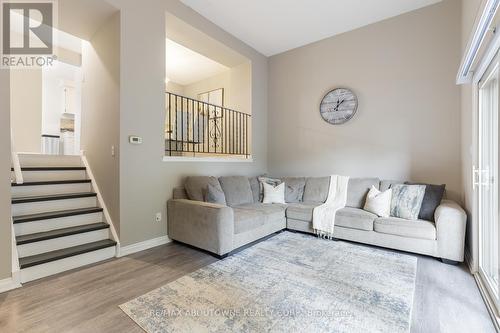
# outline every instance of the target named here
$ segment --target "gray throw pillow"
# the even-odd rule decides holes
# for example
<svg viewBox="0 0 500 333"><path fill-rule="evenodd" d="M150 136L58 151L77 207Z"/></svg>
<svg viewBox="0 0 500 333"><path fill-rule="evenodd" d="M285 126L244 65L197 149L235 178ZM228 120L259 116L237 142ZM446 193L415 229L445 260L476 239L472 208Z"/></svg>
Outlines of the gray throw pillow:
<svg viewBox="0 0 500 333"><path fill-rule="evenodd" d="M185 183L185 187L187 195L190 200L201 201L205 201L207 190L208 184L211 184L212 186L220 188L220 184L217 178L212 176L191 176L186 179Z"/></svg>
<svg viewBox="0 0 500 333"><path fill-rule="evenodd" d="M424 196L421 208L419 214L419 219L424 220L435 222L434 216L436 208L440 205L444 195L446 184L438 185L428 184L422 183L418 183L406 182L406 184L413 185L425 185L426 187Z"/></svg>
<svg viewBox="0 0 500 333"><path fill-rule="evenodd" d="M220 204L222 205L226 205L226 199L224 193L221 188L220 186L213 186L212 184L208 184L207 189L207 191L205 199L206 202Z"/></svg>
<svg viewBox="0 0 500 333"><path fill-rule="evenodd" d="M413 220L417 220L419 215L420 209L421 208L426 186L424 185L408 185L396 184L391 186L392 190L391 211L391 216L406 219Z"/></svg>
<svg viewBox="0 0 500 333"><path fill-rule="evenodd" d="M285 184L285 202L289 203L293 203L302 202L306 180L302 177L286 177L282 179Z"/></svg>

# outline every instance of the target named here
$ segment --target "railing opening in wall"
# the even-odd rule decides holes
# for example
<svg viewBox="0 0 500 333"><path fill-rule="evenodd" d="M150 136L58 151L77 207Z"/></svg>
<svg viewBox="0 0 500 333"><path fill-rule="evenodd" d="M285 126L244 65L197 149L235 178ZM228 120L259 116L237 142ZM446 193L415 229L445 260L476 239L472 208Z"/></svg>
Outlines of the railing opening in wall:
<svg viewBox="0 0 500 333"><path fill-rule="evenodd" d="M250 158L251 154L250 138L251 128L251 115L172 93L166 92L165 146L166 156L192 156L201 157L206 156L210 157L217 156L236 156L244 158Z"/></svg>

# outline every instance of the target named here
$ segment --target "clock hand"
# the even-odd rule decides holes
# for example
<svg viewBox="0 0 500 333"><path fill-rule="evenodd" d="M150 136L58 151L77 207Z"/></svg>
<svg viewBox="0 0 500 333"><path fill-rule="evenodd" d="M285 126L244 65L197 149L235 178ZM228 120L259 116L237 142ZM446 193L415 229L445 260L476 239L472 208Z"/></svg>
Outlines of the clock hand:
<svg viewBox="0 0 500 333"><path fill-rule="evenodd" d="M334 106L334 110L337 111L338 111L338 109L341 103L338 99L337 101L337 104L335 108Z"/></svg>

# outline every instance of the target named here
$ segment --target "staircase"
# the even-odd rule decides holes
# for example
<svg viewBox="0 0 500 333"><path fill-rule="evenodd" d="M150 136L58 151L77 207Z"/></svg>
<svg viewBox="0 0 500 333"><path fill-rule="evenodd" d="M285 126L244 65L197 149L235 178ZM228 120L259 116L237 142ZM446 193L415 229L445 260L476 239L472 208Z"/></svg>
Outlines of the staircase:
<svg viewBox="0 0 500 333"><path fill-rule="evenodd" d="M13 224L20 271L20 282L23 283L114 257L117 243L113 238L110 223L106 221L102 203L99 200L92 182L80 156L70 156L22 154L19 159L24 183L20 184L13 182L11 187ZM11 175L15 178L14 167Z"/></svg>

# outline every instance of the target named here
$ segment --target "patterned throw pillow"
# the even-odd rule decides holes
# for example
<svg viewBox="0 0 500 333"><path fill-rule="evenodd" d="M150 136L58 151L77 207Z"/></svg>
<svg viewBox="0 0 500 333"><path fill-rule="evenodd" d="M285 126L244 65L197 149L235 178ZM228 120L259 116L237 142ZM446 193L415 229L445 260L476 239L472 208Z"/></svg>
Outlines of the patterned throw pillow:
<svg viewBox="0 0 500 333"><path fill-rule="evenodd" d="M282 179L285 184L285 201L288 203L297 203L303 201L303 197L306 180L304 177L286 177Z"/></svg>
<svg viewBox="0 0 500 333"><path fill-rule="evenodd" d="M260 194L259 201L262 202L263 202L264 194L264 188L263 184L265 183L273 186L274 187L275 187L282 183L282 180L280 179L271 178L263 176L259 177L258 178L260 186Z"/></svg>
<svg viewBox="0 0 500 333"><path fill-rule="evenodd" d="M391 210L391 216L406 219L413 220L417 220L419 215L420 210L424 196L426 187L425 185L411 185L395 184L391 186L392 191Z"/></svg>

